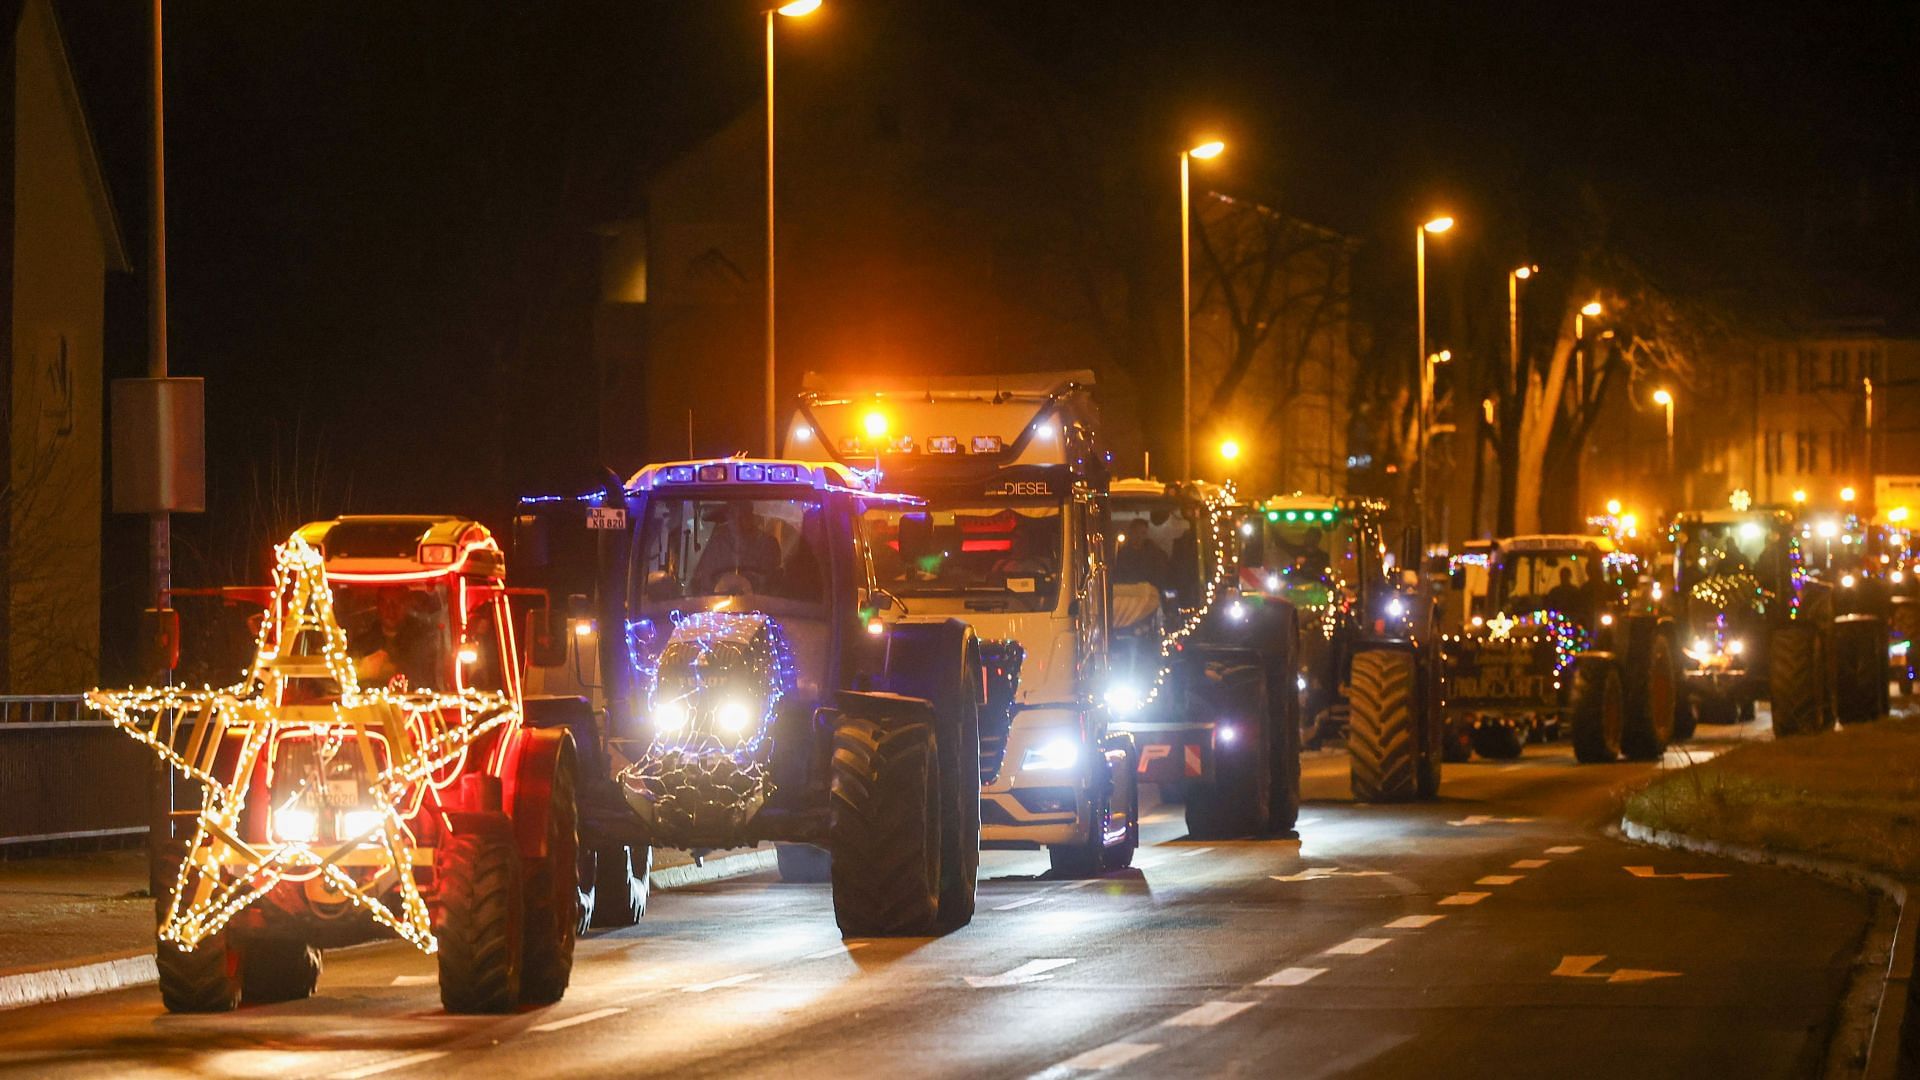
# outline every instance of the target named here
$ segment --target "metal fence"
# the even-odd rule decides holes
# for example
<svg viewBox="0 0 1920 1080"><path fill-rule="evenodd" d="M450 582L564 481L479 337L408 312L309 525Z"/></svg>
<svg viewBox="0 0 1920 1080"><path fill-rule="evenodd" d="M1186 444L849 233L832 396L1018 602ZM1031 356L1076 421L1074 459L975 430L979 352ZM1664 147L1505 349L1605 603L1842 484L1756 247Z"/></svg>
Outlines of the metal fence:
<svg viewBox="0 0 1920 1080"><path fill-rule="evenodd" d="M115 729L109 721L86 708L80 695L0 696L0 857L29 847L72 846L145 836L148 828L156 759L148 750Z"/></svg>

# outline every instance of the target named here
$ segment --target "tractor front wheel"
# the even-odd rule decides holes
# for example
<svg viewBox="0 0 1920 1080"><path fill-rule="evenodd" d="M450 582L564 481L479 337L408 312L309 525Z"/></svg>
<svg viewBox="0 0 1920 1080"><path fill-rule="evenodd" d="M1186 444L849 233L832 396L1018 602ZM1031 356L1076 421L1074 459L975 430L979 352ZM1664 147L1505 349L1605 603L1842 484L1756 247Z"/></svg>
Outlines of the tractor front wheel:
<svg viewBox="0 0 1920 1080"><path fill-rule="evenodd" d="M448 1012L459 1014L508 1013L519 1001L523 955L522 936L524 925L520 858L509 821L503 815L489 828L443 834L443 842L436 852L435 868L439 891L437 936L440 999Z"/></svg>
<svg viewBox="0 0 1920 1080"><path fill-rule="evenodd" d="M830 832L833 898L836 920L844 936L914 936L932 933L938 924L941 885L942 807L938 749L933 728L926 720L898 717L884 719L844 715L835 731Z"/></svg>

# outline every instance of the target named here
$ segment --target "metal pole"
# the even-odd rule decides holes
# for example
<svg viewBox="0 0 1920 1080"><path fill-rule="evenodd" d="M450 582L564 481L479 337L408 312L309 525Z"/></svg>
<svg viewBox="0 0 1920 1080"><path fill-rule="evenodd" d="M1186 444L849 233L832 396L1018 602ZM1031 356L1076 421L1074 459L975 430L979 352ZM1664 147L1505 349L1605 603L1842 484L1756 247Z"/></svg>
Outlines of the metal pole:
<svg viewBox="0 0 1920 1080"><path fill-rule="evenodd" d="M1416 439L1417 466L1415 492L1416 511L1421 543L1425 543L1427 476L1427 457L1429 394L1429 366L1427 349L1424 226L1416 226L1416 287L1417 295L1418 407Z"/></svg>
<svg viewBox="0 0 1920 1080"><path fill-rule="evenodd" d="M1193 458L1191 400L1190 206L1190 169L1189 154L1183 150L1180 156L1180 197L1182 306L1181 315L1182 337L1182 462L1181 477L1185 480L1193 480Z"/></svg>
<svg viewBox="0 0 1920 1080"><path fill-rule="evenodd" d="M1670 483L1672 479L1675 467L1675 435L1674 414L1675 404L1670 395L1666 407L1666 421L1667 459L1666 463Z"/></svg>
<svg viewBox="0 0 1920 1080"><path fill-rule="evenodd" d="M776 402L775 317L776 310L775 253L775 134L774 29L775 11L770 7L765 13L766 27L766 198L767 282L766 299L765 400L764 445L767 456L772 457L776 452Z"/></svg>
<svg viewBox="0 0 1920 1080"><path fill-rule="evenodd" d="M150 220L149 308L148 317L149 356L148 375L152 378L166 378L169 372L168 352L164 161L164 122L162 0L152 0L152 161ZM165 608L171 588L170 515L164 510L150 514L150 581L154 608Z"/></svg>

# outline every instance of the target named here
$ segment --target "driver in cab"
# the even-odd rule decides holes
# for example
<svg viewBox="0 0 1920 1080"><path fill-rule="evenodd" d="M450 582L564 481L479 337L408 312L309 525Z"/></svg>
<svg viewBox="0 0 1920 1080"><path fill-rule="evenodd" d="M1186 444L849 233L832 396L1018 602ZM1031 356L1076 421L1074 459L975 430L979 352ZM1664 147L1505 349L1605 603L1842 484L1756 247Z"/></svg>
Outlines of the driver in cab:
<svg viewBox="0 0 1920 1080"><path fill-rule="evenodd" d="M698 560L694 577L695 593L713 594L725 591L720 587L730 576L744 577L750 586L761 587L778 574L781 567L781 549L778 540L761 526L751 504L743 501L729 504L726 515L710 536Z"/></svg>
<svg viewBox="0 0 1920 1080"><path fill-rule="evenodd" d="M350 651L354 659L356 675L363 685L383 685L403 676L409 688L420 689L436 684L436 654L434 630L428 619L416 609L410 591L401 585L378 589L374 606L349 632Z"/></svg>

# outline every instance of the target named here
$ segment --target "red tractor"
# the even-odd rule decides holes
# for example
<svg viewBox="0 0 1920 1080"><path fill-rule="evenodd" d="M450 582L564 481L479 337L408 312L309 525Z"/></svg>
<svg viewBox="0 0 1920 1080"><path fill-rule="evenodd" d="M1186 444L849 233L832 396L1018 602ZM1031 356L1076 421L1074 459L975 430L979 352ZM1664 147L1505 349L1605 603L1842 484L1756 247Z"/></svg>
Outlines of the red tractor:
<svg viewBox="0 0 1920 1080"><path fill-rule="evenodd" d="M155 840L161 862L157 962L162 998L171 1012L223 1012L241 1003L297 999L313 993L322 949L395 933L438 959L441 1000L451 1013L494 1013L559 1000L568 985L576 935L584 918L575 790L598 748L576 744L578 700L523 701L520 656L503 555L486 528L462 517L345 517L307 525L279 548L272 586L210 591L228 606L254 607L252 657L240 682L224 689L160 688L92 693L91 703L201 789L198 806L172 815L187 829Z"/></svg>

